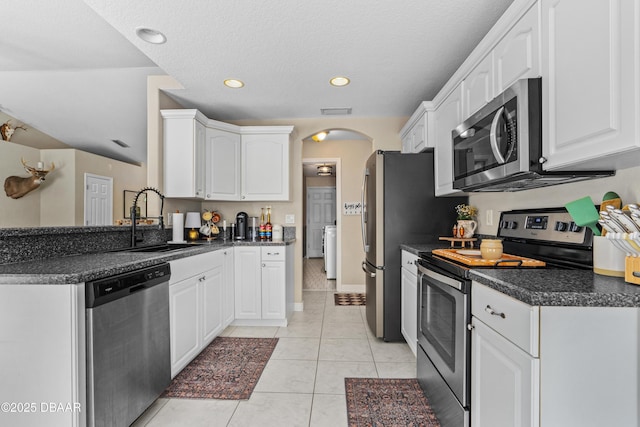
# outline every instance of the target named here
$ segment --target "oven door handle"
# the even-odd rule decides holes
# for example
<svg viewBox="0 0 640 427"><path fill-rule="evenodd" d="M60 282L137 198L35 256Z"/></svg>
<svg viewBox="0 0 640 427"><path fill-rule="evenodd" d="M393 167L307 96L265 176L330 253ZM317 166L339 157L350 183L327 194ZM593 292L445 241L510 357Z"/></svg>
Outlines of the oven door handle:
<svg viewBox="0 0 640 427"><path fill-rule="evenodd" d="M418 263L418 268L420 273L449 286L463 292L463 283L459 280L446 276L431 270L419 264Z"/></svg>

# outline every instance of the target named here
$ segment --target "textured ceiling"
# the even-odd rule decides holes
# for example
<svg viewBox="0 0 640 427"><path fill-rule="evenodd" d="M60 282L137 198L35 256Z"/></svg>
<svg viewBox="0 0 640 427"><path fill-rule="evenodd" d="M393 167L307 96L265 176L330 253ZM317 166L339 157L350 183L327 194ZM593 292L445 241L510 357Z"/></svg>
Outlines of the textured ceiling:
<svg viewBox="0 0 640 427"><path fill-rule="evenodd" d="M368 0L276 1L254 0L249 1L193 0L184 3L166 0L40 0L3 0L5 22L0 30L3 52L0 61L0 110L19 119L68 144L115 157L144 162L146 142L146 75L167 73L177 79L186 89L170 91L170 95L187 108L198 108L211 118L221 120L320 117L320 108L351 107L354 116L409 116L420 102L432 98L510 4L512 0L417 0L372 2ZM152 27L167 35L167 43L153 46L136 38L135 27ZM327 80L336 75L347 75L353 83L343 89L330 86ZM247 84L243 89L228 89L221 84L225 78L239 78ZM109 140L119 138L133 147L122 151Z"/></svg>

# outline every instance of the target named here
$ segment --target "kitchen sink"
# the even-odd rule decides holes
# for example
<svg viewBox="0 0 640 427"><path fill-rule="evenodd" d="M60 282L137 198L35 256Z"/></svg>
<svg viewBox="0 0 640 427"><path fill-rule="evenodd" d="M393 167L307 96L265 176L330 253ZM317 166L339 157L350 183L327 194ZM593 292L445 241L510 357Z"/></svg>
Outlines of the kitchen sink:
<svg viewBox="0 0 640 427"><path fill-rule="evenodd" d="M148 246L144 246L132 248L125 249L122 251L129 252L168 252L182 249L195 246L192 244L185 243L183 244L167 244Z"/></svg>

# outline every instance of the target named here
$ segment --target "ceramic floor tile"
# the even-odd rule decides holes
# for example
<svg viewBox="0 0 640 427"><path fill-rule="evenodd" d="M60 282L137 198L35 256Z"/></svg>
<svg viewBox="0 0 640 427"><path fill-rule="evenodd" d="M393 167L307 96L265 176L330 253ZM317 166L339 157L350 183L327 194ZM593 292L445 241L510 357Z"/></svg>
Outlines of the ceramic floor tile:
<svg viewBox="0 0 640 427"><path fill-rule="evenodd" d="M318 361L318 367L316 377L315 393L328 394L345 394L344 378L348 377L377 378L377 372L373 362L349 362L327 361Z"/></svg>
<svg viewBox="0 0 640 427"><path fill-rule="evenodd" d="M377 370L379 378L416 378L416 362L377 362L375 363Z"/></svg>
<svg viewBox="0 0 640 427"><path fill-rule="evenodd" d="M320 343L320 338L289 337L280 337L271 357L271 360L276 360L280 359L287 360L318 360L318 356Z"/></svg>
<svg viewBox="0 0 640 427"><path fill-rule="evenodd" d="M179 427L183 426L196 427L222 427L227 425L238 405L238 401L209 399L205 400L195 399L170 399L145 426L151 427Z"/></svg>
<svg viewBox="0 0 640 427"><path fill-rule="evenodd" d="M344 307L338 307L334 309L325 309L324 314L324 323L355 323L362 324L363 322L360 312L357 307L352 308Z"/></svg>
<svg viewBox="0 0 640 427"><path fill-rule="evenodd" d="M372 362L373 358L369 342L366 338L357 339L343 338L322 338L320 345L319 360L350 361Z"/></svg>
<svg viewBox="0 0 640 427"><path fill-rule="evenodd" d="M367 338L367 332L364 324L360 323L324 323L322 329L322 338Z"/></svg>
<svg viewBox="0 0 640 427"><path fill-rule="evenodd" d="M277 330L275 337L297 337L318 338L321 336L322 330L322 325L317 323L294 323L296 324L291 324L286 327L282 327Z"/></svg>
<svg viewBox="0 0 640 427"><path fill-rule="evenodd" d="M220 335L220 336L227 337L231 336L231 335L236 328L235 326L228 326L228 327L224 329Z"/></svg>
<svg viewBox="0 0 640 427"><path fill-rule="evenodd" d="M150 407L130 426L133 427L142 427L146 425L159 411L170 399L160 398L155 400Z"/></svg>
<svg viewBox="0 0 640 427"><path fill-rule="evenodd" d="M271 338L275 337L279 327L268 327L260 326L256 327L252 326L236 326L229 336L234 337L266 338Z"/></svg>
<svg viewBox="0 0 640 427"><path fill-rule="evenodd" d="M291 360L275 360L271 359L267 364L253 392L304 393L313 393L315 380L317 361Z"/></svg>
<svg viewBox="0 0 640 427"><path fill-rule="evenodd" d="M385 342L380 339L370 339L371 349L373 353L374 360L377 362L416 362L416 358L413 354L408 345L404 342Z"/></svg>
<svg viewBox="0 0 640 427"><path fill-rule="evenodd" d="M262 393L254 392L248 401L240 401L237 408L230 421L227 427L253 427L257 426L264 427L308 427L311 413L312 394L278 393ZM183 424L183 426L188 426L188 424Z"/></svg>
<svg viewBox="0 0 640 427"><path fill-rule="evenodd" d="M348 422L347 414L346 401L345 395L314 394L310 422L309 427L328 427L347 426Z"/></svg>

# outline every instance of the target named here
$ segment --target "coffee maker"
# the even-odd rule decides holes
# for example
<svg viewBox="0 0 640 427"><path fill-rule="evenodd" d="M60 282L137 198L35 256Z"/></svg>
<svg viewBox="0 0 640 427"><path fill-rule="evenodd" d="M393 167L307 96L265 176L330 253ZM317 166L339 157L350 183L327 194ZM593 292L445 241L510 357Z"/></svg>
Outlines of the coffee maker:
<svg viewBox="0 0 640 427"><path fill-rule="evenodd" d="M243 240L247 239L248 223L248 214L245 212L239 212L236 216L236 240Z"/></svg>

